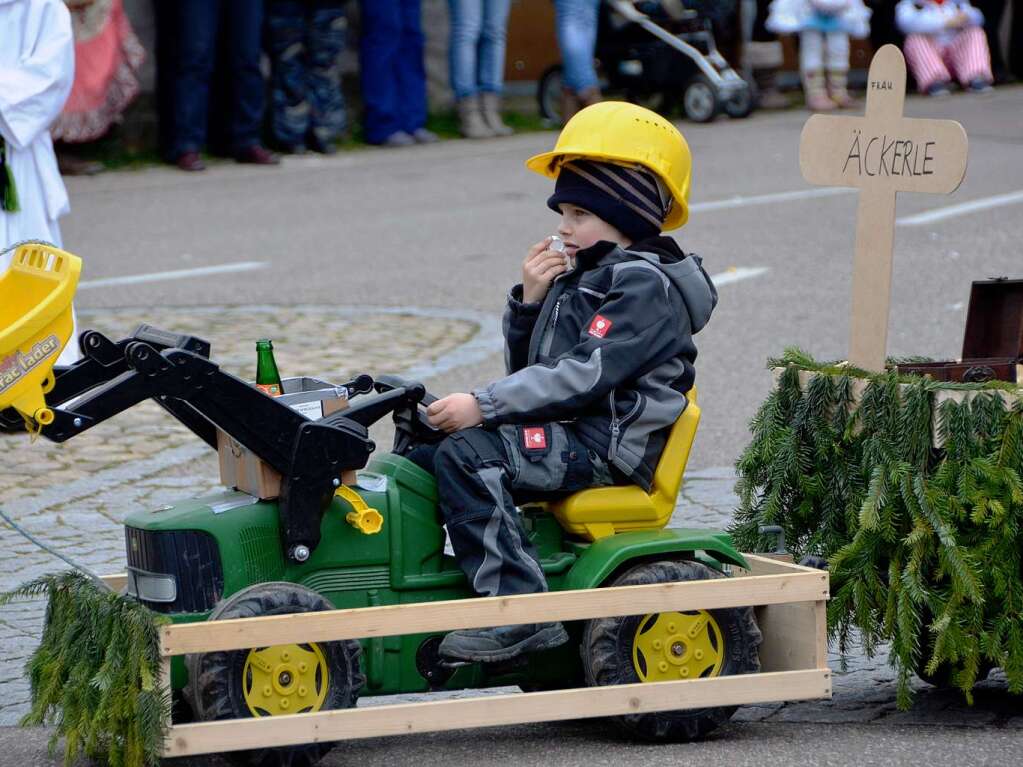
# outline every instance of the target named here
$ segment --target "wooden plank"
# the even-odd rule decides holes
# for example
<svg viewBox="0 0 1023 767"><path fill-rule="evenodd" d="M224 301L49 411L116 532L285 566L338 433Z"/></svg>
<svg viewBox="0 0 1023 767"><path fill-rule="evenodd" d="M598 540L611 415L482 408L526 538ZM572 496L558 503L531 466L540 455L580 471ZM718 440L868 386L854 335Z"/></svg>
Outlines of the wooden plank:
<svg viewBox="0 0 1023 767"><path fill-rule="evenodd" d="M119 592L127 587L127 575L122 573L104 576L101 576L101 580L110 588L115 592Z"/></svg>
<svg viewBox="0 0 1023 767"><path fill-rule="evenodd" d="M528 723L728 705L739 705L780 700L802 700L831 697L831 676L827 670L779 672L649 684L636 684L430 702L368 707L308 714L210 722L173 726L167 736L164 757L177 757L265 747L461 729L519 723Z"/></svg>
<svg viewBox="0 0 1023 767"><path fill-rule="evenodd" d="M804 568L807 572L789 572L755 578L741 577L712 580L447 601L351 609L165 626L161 628L161 654L167 655L251 648L257 646L366 638L559 620L564 621L660 612L668 610L722 608L828 599L828 573ZM798 567L773 563L788 568Z"/></svg>
<svg viewBox="0 0 1023 767"><path fill-rule="evenodd" d="M762 672L780 672L813 669L819 668L817 655L818 643L817 613L814 601L763 606L756 610L757 621L763 637L759 652Z"/></svg>
<svg viewBox="0 0 1023 767"><path fill-rule="evenodd" d="M827 575L827 572L819 569L796 564L791 561L791 555L787 555L788 559L781 559L774 555L756 554L744 554L745 558L751 565L750 576L745 577L782 574L804 574Z"/></svg>
<svg viewBox="0 0 1023 767"><path fill-rule="evenodd" d="M824 601L819 601L814 604L816 631L816 667L819 669L828 669L828 658L827 654L828 644L827 615L827 603Z"/></svg>
<svg viewBox="0 0 1023 767"><path fill-rule="evenodd" d="M171 658L163 655L160 660L158 687L166 690L170 692L172 688L171 667ZM171 711L168 710L165 725L169 728L172 724L171 715Z"/></svg>

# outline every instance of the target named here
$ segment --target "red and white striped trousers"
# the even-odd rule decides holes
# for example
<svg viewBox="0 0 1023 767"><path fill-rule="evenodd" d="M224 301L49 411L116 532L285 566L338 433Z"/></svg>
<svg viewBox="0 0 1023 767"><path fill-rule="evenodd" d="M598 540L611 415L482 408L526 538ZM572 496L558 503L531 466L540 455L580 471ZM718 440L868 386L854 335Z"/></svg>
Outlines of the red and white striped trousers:
<svg viewBox="0 0 1023 767"><path fill-rule="evenodd" d="M907 35L904 44L905 57L921 92L925 92L932 85L939 82L950 82L953 75L964 86L977 78L991 82L993 78L991 70L990 55L986 37L981 27L971 27L961 31L946 44L941 44L931 36L918 34Z"/></svg>

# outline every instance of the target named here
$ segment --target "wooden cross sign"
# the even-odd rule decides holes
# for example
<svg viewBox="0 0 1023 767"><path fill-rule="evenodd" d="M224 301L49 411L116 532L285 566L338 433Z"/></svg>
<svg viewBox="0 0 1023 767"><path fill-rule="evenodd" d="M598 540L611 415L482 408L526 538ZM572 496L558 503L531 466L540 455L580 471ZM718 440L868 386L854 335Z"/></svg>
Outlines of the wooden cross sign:
<svg viewBox="0 0 1023 767"><path fill-rule="evenodd" d="M950 193L959 186L965 174L968 147L966 133L958 121L903 118L906 76L905 59L897 46L885 44L874 57L869 70L865 117L813 115L804 126L800 144L800 167L805 180L818 185L855 187L859 189L854 266L849 362L856 367L874 371L884 371L890 298L896 193L900 191Z"/></svg>

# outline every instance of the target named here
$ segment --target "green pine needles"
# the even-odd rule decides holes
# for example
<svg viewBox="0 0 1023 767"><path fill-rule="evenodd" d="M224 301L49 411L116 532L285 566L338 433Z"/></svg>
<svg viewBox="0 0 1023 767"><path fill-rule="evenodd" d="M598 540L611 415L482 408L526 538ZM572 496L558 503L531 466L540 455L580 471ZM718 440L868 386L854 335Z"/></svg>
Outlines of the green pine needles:
<svg viewBox="0 0 1023 767"><path fill-rule="evenodd" d="M22 721L23 726L55 724L55 730L49 744L52 755L60 738L65 738L64 763L69 766L81 755L114 767L147 767L159 764L171 704L170 692L159 685L160 665L158 627L164 620L136 602L101 588L88 576L71 571L40 577L0 597L0 606L18 598L49 597L41 643L26 665L32 692L32 708Z"/></svg>
<svg viewBox="0 0 1023 767"><path fill-rule="evenodd" d="M766 548L759 525L781 525L794 555L815 554L829 559L833 594L828 611L830 633L844 650L852 628L860 632L868 654L887 641L899 676L898 704L904 709L911 704L910 674L958 686L970 702L972 684L994 666L1004 668L1012 693L1023 693L1023 400L1018 398L1009 406L997 390L1013 387L1003 384L945 384L915 376L877 374L818 363L795 349L769 365L783 369L777 385L751 423L752 441L737 462L739 506L732 532L739 544L751 550ZM936 393L950 389L982 390L964 402L945 400L934 414ZM935 423L942 448L933 448Z"/></svg>

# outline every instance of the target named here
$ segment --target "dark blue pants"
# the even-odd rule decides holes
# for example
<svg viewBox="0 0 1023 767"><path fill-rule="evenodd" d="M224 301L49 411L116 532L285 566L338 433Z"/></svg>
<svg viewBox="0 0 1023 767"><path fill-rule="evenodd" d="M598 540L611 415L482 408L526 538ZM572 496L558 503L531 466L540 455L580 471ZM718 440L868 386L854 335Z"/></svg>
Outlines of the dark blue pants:
<svg viewBox="0 0 1023 767"><path fill-rule="evenodd" d="M340 56L344 48L347 25L343 0L269 0L266 8L267 48L272 64L272 126L274 138L282 145L299 145L304 143L310 133L322 143L329 143L345 129L346 109L341 87Z"/></svg>
<svg viewBox="0 0 1023 767"><path fill-rule="evenodd" d="M583 444L571 426L554 423L531 426L502 425L496 429L471 428L456 432L439 443L416 447L405 456L436 476L441 516L459 564L476 594L487 596L543 592L548 588L536 550L523 527L515 504L561 497L584 488L614 484L606 464ZM530 447L532 438L538 438L541 447Z"/></svg>
<svg viewBox="0 0 1023 767"><path fill-rule="evenodd" d="M172 86L173 116L172 155L176 157L187 151L199 151L206 143L212 73L218 57L218 42L225 47L220 58L227 70L226 137L233 151L239 151L258 143L263 112L264 86L259 66L263 17L263 0L172 0L176 49L176 76Z"/></svg>
<svg viewBox="0 0 1023 767"><path fill-rule="evenodd" d="M426 124L426 90L424 56L424 38L421 26L420 0L361 0L360 80L365 110L364 124L367 142L380 144L397 131L413 132Z"/></svg>

